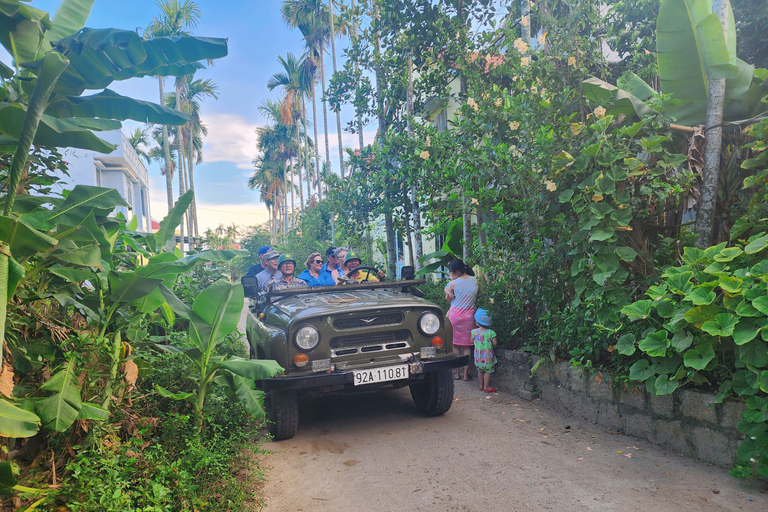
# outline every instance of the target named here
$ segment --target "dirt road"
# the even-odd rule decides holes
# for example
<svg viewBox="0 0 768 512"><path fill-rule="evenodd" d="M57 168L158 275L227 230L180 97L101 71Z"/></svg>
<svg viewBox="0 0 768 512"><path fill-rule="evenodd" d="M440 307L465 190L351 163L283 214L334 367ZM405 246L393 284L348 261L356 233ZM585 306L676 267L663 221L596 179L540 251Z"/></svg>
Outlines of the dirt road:
<svg viewBox="0 0 768 512"><path fill-rule="evenodd" d="M265 445L274 452L261 463L269 469L265 490L266 512L291 511L515 511L519 510L596 511L767 511L768 495L759 491L759 484L739 481L721 469L678 456L631 437L609 433L593 425L502 393L489 396L479 392L474 381L456 383L456 400L447 415L426 419L416 412L407 389L392 392L353 396L317 398L300 402L300 427L295 439Z"/></svg>

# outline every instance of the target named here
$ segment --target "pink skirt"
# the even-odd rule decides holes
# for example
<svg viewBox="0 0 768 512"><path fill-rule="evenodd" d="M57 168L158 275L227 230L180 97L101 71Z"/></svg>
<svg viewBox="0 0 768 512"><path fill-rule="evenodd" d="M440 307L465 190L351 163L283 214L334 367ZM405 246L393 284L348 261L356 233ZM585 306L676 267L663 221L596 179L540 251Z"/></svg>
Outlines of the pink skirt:
<svg viewBox="0 0 768 512"><path fill-rule="evenodd" d="M463 346L473 346L473 342L471 338L471 331L477 327L474 318L475 309L461 309L451 307L446 316L450 320L453 327L453 344Z"/></svg>

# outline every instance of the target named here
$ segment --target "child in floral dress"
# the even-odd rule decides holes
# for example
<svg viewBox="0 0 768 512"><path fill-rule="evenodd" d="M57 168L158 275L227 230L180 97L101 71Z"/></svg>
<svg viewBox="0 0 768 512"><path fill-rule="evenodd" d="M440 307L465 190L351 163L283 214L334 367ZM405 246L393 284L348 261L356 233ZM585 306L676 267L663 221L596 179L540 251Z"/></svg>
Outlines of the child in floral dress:
<svg viewBox="0 0 768 512"><path fill-rule="evenodd" d="M473 317L479 327L471 331L471 336L474 346L474 355L475 365L478 371L479 390L488 393L496 392L498 390L490 385L490 375L494 373L497 360L494 349L497 344L497 334L490 328L492 324L492 319L490 313L484 309L478 309Z"/></svg>

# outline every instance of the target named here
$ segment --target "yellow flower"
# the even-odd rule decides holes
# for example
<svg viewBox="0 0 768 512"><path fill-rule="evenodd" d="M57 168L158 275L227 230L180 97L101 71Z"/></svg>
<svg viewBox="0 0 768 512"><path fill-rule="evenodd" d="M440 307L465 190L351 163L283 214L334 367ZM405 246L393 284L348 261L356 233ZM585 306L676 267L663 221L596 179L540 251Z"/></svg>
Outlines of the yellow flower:
<svg viewBox="0 0 768 512"><path fill-rule="evenodd" d="M532 86L530 90L531 90L531 93L536 94L538 93L538 88L536 86Z"/></svg>
<svg viewBox="0 0 768 512"><path fill-rule="evenodd" d="M484 100L488 99L488 95L487 93L483 93L481 96L483 100Z"/></svg>
<svg viewBox="0 0 768 512"><path fill-rule="evenodd" d="M530 20L528 16L523 16L521 20L521 25L524 27L528 27L530 24Z"/></svg>
<svg viewBox="0 0 768 512"><path fill-rule="evenodd" d="M556 185L553 181L549 180L547 180L544 182L548 191L553 192L557 190L557 186Z"/></svg>
<svg viewBox="0 0 768 512"><path fill-rule="evenodd" d="M510 130L514 131L518 129L520 125L520 123L516 121L512 121L514 122L510 122L509 125Z"/></svg>
<svg viewBox="0 0 768 512"><path fill-rule="evenodd" d="M478 106L474 99L470 97L470 98L467 99L467 105L474 109L476 111L478 110Z"/></svg>
<svg viewBox="0 0 768 512"><path fill-rule="evenodd" d="M543 32L538 38L538 43L543 46L546 45L546 37L548 32Z"/></svg>
<svg viewBox="0 0 768 512"><path fill-rule="evenodd" d="M597 107L594 111L594 115L598 118L604 118L606 113L606 109L601 106L599 107Z"/></svg>
<svg viewBox="0 0 768 512"><path fill-rule="evenodd" d="M524 54L528 49L528 44L521 39L523 38L518 38L514 41L513 46L522 54Z"/></svg>
<svg viewBox="0 0 768 512"><path fill-rule="evenodd" d="M547 90L546 88L542 88L541 91L540 91L543 96L545 94Z"/></svg>
<svg viewBox="0 0 768 512"><path fill-rule="evenodd" d="M526 57L522 57L521 60L521 66L528 66L529 64L529 59Z"/></svg>
<svg viewBox="0 0 768 512"><path fill-rule="evenodd" d="M501 107L502 103L502 99L501 98L497 98L494 102L494 105L497 107Z"/></svg>
<svg viewBox="0 0 768 512"><path fill-rule="evenodd" d="M429 158L430 154L428 151L425 150L421 152L419 156L423 159L425 160Z"/></svg>
<svg viewBox="0 0 768 512"><path fill-rule="evenodd" d="M427 136L426 139L426 145L429 146L431 145L431 140L430 136Z"/></svg>
<svg viewBox="0 0 768 512"><path fill-rule="evenodd" d="M512 78L513 82L516 82L518 80L518 76L513 76Z"/></svg>
<svg viewBox="0 0 768 512"><path fill-rule="evenodd" d="M594 194L592 197L592 201L595 202L599 202L603 200L604 198L605 197L601 194Z"/></svg>
<svg viewBox="0 0 768 512"><path fill-rule="evenodd" d="M570 66L574 66L576 62L575 56L574 58L573 56L568 59L568 65Z"/></svg>

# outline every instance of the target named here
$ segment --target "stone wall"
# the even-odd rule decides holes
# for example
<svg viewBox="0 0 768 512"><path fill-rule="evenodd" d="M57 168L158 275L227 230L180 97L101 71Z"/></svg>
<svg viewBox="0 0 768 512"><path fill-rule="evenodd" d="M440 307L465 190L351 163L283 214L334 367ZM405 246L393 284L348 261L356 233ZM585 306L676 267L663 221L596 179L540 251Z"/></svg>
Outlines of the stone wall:
<svg viewBox="0 0 768 512"><path fill-rule="evenodd" d="M679 389L671 395L653 397L641 387L623 384L614 386L611 376L603 373L570 368L568 363L553 364L547 361L541 363L534 378L530 379L530 369L538 359L528 353L501 349L496 352L500 361L492 382L495 387L528 399L537 398L549 405L608 429L639 437L677 452L721 466L730 466L734 461L736 450L743 437L736 427L744 410L744 403L731 401L716 405L712 394L684 389Z"/></svg>

